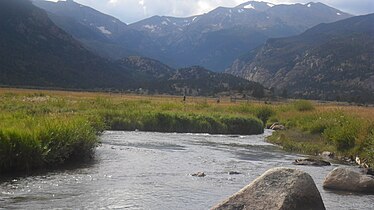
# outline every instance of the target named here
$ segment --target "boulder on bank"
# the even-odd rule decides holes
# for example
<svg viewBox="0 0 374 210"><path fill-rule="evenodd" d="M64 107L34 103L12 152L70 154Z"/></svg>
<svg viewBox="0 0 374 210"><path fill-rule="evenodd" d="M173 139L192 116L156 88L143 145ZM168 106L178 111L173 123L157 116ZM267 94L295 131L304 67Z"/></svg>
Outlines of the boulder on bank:
<svg viewBox="0 0 374 210"><path fill-rule="evenodd" d="M310 175L300 170L287 168L275 168L268 171L241 190L221 203L212 208L212 210L263 210L261 209L274 210L324 210L325 207L320 194L313 180Z"/></svg>
<svg viewBox="0 0 374 210"><path fill-rule="evenodd" d="M304 159L296 159L293 163L293 164L298 165L317 166L330 166L331 164L332 163L322 160L314 159L310 158L306 158Z"/></svg>
<svg viewBox="0 0 374 210"><path fill-rule="evenodd" d="M327 189L347 191L353 192L368 193L374 193L374 178L370 176L359 173L348 168L344 168L340 167L336 168L327 175L323 184L323 187Z"/></svg>

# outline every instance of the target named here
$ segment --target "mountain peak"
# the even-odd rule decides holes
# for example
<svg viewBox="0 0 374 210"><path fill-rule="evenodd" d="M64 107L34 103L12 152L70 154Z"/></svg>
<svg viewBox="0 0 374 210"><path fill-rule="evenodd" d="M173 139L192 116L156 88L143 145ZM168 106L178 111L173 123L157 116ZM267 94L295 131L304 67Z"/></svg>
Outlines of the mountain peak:
<svg viewBox="0 0 374 210"><path fill-rule="evenodd" d="M320 2L310 2L306 3L303 5L309 8L319 6L323 6L328 7L328 6Z"/></svg>
<svg viewBox="0 0 374 210"><path fill-rule="evenodd" d="M249 9L251 9L259 11L264 11L276 5L271 3L259 1L249 1L247 2L246 2L237 6L236 8Z"/></svg>

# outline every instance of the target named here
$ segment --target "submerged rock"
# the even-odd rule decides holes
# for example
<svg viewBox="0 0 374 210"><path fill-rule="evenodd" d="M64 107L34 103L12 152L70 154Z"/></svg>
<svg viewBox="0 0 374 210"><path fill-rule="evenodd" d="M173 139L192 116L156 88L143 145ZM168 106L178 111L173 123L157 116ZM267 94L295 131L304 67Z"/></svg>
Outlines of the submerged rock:
<svg viewBox="0 0 374 210"><path fill-rule="evenodd" d="M227 174L232 175L237 175L242 174L240 172L232 171L231 171Z"/></svg>
<svg viewBox="0 0 374 210"><path fill-rule="evenodd" d="M369 175L374 176L374 169L370 168L364 168L363 170L365 174Z"/></svg>
<svg viewBox="0 0 374 210"><path fill-rule="evenodd" d="M293 164L298 165L317 166L330 166L331 164L332 163L322 160L314 159L310 158L306 158L304 159L296 159L293 163Z"/></svg>
<svg viewBox="0 0 374 210"><path fill-rule="evenodd" d="M196 172L198 173L191 174L191 176L200 177L204 177L207 175L203 172Z"/></svg>
<svg viewBox="0 0 374 210"><path fill-rule="evenodd" d="M324 210L325 207L320 194L313 180L310 175L300 170L287 168L275 168L268 171L244 188L221 203L212 208L212 210L260 210L264 209L269 210Z"/></svg>
<svg viewBox="0 0 374 210"><path fill-rule="evenodd" d="M370 176L361 174L361 173L351 170L351 169L339 167L340 168L336 168L327 175L324 181L323 186L323 187L327 189L347 191L353 192L368 193L374 193L374 178Z"/></svg>

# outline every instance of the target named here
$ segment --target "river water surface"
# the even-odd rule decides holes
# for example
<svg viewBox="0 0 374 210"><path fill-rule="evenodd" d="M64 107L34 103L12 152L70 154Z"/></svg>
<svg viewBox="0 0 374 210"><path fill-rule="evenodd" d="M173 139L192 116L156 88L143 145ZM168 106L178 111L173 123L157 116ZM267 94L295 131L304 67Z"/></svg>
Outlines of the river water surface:
<svg viewBox="0 0 374 210"><path fill-rule="evenodd" d="M324 178L336 165L325 167L314 167L292 166L293 159L302 157L285 152L263 140L271 132L267 130L264 135L250 136L235 136L192 134L174 134L135 132L107 132L101 137L102 145L97 148L95 161L78 167L49 172L25 177L14 177L3 179L0 183L0 209L100 209L104 208L118 209L206 209L241 189L267 170L271 168L280 166L298 168L311 174L321 193L327 209L353 209L357 210L374 209L374 195L361 195L346 193L339 194L323 190L321 186ZM194 177L189 174L200 172L205 172L207 176L203 178ZM240 172L240 175L228 175L230 171Z"/></svg>

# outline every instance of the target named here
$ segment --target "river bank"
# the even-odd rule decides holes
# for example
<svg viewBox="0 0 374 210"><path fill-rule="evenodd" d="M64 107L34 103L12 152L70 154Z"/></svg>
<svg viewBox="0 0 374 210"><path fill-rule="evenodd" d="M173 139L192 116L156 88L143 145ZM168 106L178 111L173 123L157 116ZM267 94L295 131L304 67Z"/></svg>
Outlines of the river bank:
<svg viewBox="0 0 374 210"><path fill-rule="evenodd" d="M354 107L317 106L311 109L298 112L278 112L276 116L276 121L285 125L286 129L274 132L273 135L266 139L270 142L279 145L286 151L312 155L316 156L321 155L325 152L329 153L330 158L351 163L358 161L365 167L374 167L374 110L369 108Z"/></svg>
<svg viewBox="0 0 374 210"><path fill-rule="evenodd" d="M229 99L222 98L219 103L214 98L198 98L188 97L185 101L182 97L160 96L141 96L114 94L54 91L0 89L0 173L22 171L26 172L39 168L53 167L70 161L74 161L90 158L99 142L98 137L104 130L176 132L183 133L202 133L247 135L260 134L264 132L264 125L278 121L287 127L286 131L276 133L269 139L274 143L282 145L284 149L295 152L310 154L314 154L328 150L342 156L353 156L358 155L369 164L373 163L374 151L374 112L374 108L340 106L328 104L320 105L305 101L298 101L274 104L254 102L234 102ZM302 138L291 138L290 131Z"/></svg>

